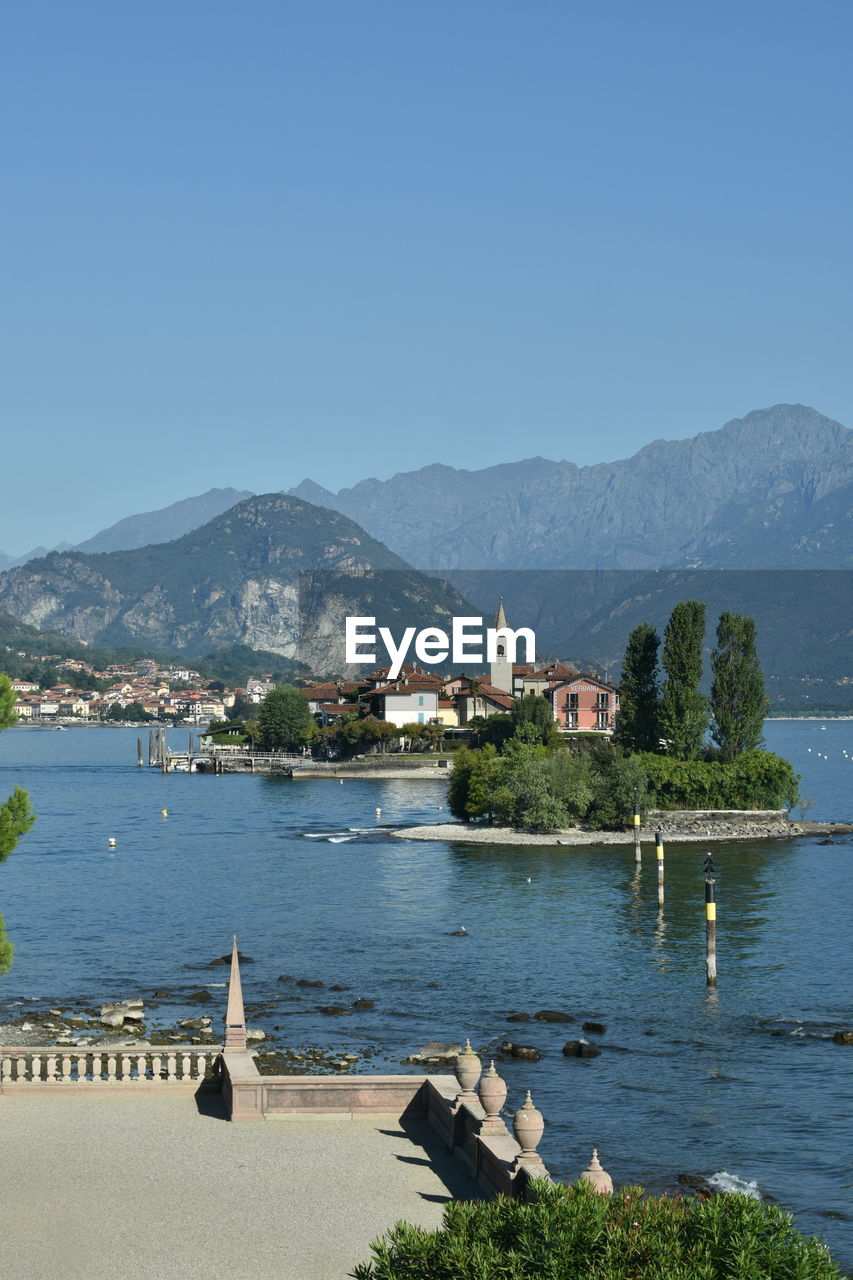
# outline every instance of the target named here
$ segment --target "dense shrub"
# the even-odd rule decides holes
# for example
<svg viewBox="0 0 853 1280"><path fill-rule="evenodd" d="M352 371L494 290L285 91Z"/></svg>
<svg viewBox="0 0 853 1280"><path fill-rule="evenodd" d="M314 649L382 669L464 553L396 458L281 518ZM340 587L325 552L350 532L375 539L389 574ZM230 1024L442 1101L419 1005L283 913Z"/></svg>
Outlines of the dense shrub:
<svg viewBox="0 0 853 1280"><path fill-rule="evenodd" d="M648 776L649 788L655 807L667 809L693 808L706 809L744 809L792 807L799 802L798 778L789 762L771 752L754 750L742 754L727 762L718 759L684 761L661 755L645 754L635 757Z"/></svg>
<svg viewBox="0 0 853 1280"><path fill-rule="evenodd" d="M579 821L592 829L621 828L632 821L633 795L636 790L642 815L649 808L674 809L775 809L798 804L798 778L789 762L762 749L745 753L728 762L719 759L685 760L649 753L625 755L609 741L599 741L578 755L525 744L510 738L501 755L491 743L475 751L464 747L458 751L448 793L450 812L465 821L480 817L525 829L541 831L558 829Z"/></svg>
<svg viewBox="0 0 853 1280"><path fill-rule="evenodd" d="M372 1261L358 1265L350 1274L357 1280L685 1280L839 1280L841 1273L820 1241L802 1236L781 1209L738 1194L698 1199L643 1196L641 1188L629 1187L610 1197L597 1194L582 1183L570 1186L535 1183L532 1204L503 1197L487 1202L450 1202L445 1211L442 1229L430 1231L402 1222L372 1246Z"/></svg>

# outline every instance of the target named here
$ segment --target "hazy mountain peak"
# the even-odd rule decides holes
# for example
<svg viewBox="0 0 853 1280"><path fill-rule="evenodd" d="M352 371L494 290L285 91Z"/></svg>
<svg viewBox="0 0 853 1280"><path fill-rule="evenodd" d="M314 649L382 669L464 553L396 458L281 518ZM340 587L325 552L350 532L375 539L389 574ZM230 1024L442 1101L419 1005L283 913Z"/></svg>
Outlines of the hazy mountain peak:
<svg viewBox="0 0 853 1280"><path fill-rule="evenodd" d="M181 500L159 510L128 516L76 546L75 550L88 553L128 550L175 540L191 530L199 527L239 502L252 496L250 491L241 491L231 488L212 488L203 494Z"/></svg>

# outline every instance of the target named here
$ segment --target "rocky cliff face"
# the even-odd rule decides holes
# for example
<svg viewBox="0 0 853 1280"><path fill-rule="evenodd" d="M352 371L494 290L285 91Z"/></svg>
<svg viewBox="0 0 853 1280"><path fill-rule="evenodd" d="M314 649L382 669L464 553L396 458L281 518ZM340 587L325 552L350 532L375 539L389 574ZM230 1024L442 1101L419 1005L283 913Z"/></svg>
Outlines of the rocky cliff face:
<svg viewBox="0 0 853 1280"><path fill-rule="evenodd" d="M793 567L817 556L823 568L853 564L853 541L848 534L853 513L853 432L805 406L778 405L729 422L722 429L680 441L655 441L627 460L587 467L538 458L471 472L435 465L382 482L373 478L334 495L308 480L292 492L345 513L419 567L440 569L653 568L671 566L756 567L756 553L767 567Z"/></svg>
<svg viewBox="0 0 853 1280"><path fill-rule="evenodd" d="M438 625L454 613L471 612L463 599L446 584L419 574L346 517L279 493L245 500L190 534L171 542L135 550L101 554L55 553L0 576L0 603L19 620L91 643L110 645L132 643L195 654L236 642L309 663L315 671L343 670L343 617L380 615L387 625Z"/></svg>

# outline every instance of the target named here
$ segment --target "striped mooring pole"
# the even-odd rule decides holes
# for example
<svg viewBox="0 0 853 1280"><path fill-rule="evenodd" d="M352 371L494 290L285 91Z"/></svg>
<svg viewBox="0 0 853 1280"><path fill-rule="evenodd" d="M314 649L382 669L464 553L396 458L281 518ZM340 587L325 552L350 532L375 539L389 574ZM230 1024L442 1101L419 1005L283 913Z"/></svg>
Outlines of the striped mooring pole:
<svg viewBox="0 0 853 1280"><path fill-rule="evenodd" d="M659 906L664 906L664 848L661 830L657 830L655 834L657 869L657 899Z"/></svg>
<svg viewBox="0 0 853 1280"><path fill-rule="evenodd" d="M711 874L715 870L712 856L709 851L706 857L705 864L706 877L705 884L706 938L706 970L708 987L717 985L716 924L716 908L715 887L716 881Z"/></svg>
<svg viewBox="0 0 853 1280"><path fill-rule="evenodd" d="M637 788L633 789L633 822L635 862L640 865L642 858L640 836L640 816L639 797Z"/></svg>

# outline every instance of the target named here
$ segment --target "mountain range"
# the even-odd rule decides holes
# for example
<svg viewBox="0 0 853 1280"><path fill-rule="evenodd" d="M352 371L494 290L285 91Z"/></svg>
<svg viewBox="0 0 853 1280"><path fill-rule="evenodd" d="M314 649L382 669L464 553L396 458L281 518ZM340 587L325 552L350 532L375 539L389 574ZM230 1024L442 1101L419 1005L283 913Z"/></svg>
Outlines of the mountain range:
<svg viewBox="0 0 853 1280"><path fill-rule="evenodd" d="M731 421L718 430L680 441L654 441L626 460L584 467L537 458L470 471L435 465L384 480L369 479L333 494L308 479L289 492L315 503L343 512L414 565L426 569L632 569L674 567L735 568L850 567L853 563L853 431L802 405L778 405Z"/></svg>
<svg viewBox="0 0 853 1280"><path fill-rule="evenodd" d="M661 618L676 599L704 591L723 606L759 613L764 658L792 696L804 671L824 672L833 685L847 676L847 654L853 652L846 581L814 572L853 568L853 432L809 407L776 405L685 441L655 441L627 460L588 467L538 458L471 471L436 465L331 493L308 479L288 493L255 498L233 489L214 490L157 512L129 517L71 551L53 552L0 575L0 604L15 617L91 644L140 644L192 653L235 643L305 661L317 671L344 669L336 645L346 614L380 615L421 626L473 608L491 614L501 593L512 625L532 625L543 650L613 666L635 621ZM739 579L695 571L809 569L786 580L767 573ZM774 591L787 601L787 621L772 604ZM744 606L724 604L729 589Z"/></svg>
<svg viewBox="0 0 853 1280"><path fill-rule="evenodd" d="M343 642L345 616L377 616L396 630L406 626L447 625L454 613L471 613L471 607L446 583L416 572L346 517L281 493L248 498L199 528L172 541L130 550L98 553L54 552L0 575L0 606L22 622L69 636L90 646L144 645L155 651L181 652L192 656L236 643L294 660L318 670L345 670Z"/></svg>

